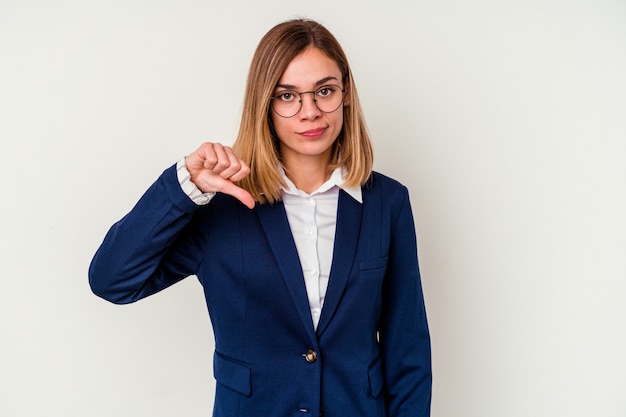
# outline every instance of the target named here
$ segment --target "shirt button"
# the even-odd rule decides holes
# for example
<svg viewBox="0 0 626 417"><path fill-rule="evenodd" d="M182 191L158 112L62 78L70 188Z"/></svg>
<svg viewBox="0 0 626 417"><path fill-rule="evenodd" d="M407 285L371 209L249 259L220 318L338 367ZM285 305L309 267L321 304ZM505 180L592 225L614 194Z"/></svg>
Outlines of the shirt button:
<svg viewBox="0 0 626 417"><path fill-rule="evenodd" d="M313 350L309 349L304 356L307 362L312 363L314 363L316 360L317 362L318 357L317 353Z"/></svg>

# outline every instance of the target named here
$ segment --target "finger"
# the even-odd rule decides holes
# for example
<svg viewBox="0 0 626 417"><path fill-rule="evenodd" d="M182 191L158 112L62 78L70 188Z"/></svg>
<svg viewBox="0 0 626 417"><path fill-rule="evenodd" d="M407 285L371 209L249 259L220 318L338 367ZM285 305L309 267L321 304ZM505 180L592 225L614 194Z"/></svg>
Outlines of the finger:
<svg viewBox="0 0 626 417"><path fill-rule="evenodd" d="M205 169L211 169L216 161L216 157L214 152L212 148L212 144L207 142L202 144L197 150L190 154L185 158L185 162L188 170L193 176L197 175L199 172Z"/></svg>
<svg viewBox="0 0 626 417"><path fill-rule="evenodd" d="M222 178L229 179L233 180L231 177L239 172L245 164L239 157L235 155L235 154L230 147L224 147L224 153L228 159L228 166L224 170L219 173Z"/></svg>
<svg viewBox="0 0 626 417"><path fill-rule="evenodd" d="M219 191L225 194L230 195L236 198L246 206L251 209L254 208L255 204L253 197L251 196L249 192L237 186L231 182L225 181L224 187Z"/></svg>
<svg viewBox="0 0 626 417"><path fill-rule="evenodd" d="M228 178L230 180L234 182L240 181L241 180L250 174L251 170L250 169L246 164L241 161L241 165L239 170Z"/></svg>
<svg viewBox="0 0 626 417"><path fill-rule="evenodd" d="M233 152L231 148L227 147L226 146L225 150L230 159L230 167L226 170L220 174L224 178L229 180L235 182L239 181L244 178L250 173L250 169L248 165Z"/></svg>
<svg viewBox="0 0 626 417"><path fill-rule="evenodd" d="M218 174L225 170L230 164L230 160L226 154L226 152L221 144L217 143L212 143L209 150L207 150L205 164L204 162L204 167L214 173Z"/></svg>

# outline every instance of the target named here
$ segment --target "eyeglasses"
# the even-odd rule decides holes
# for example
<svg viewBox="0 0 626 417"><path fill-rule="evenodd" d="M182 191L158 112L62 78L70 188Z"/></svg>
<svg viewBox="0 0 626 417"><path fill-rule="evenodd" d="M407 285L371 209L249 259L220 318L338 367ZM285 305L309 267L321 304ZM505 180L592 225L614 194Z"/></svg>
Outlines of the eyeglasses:
<svg viewBox="0 0 626 417"><path fill-rule="evenodd" d="M302 106L302 96L305 94L313 94L313 100L316 106L321 112L328 113L334 112L342 105L343 99L343 93L346 91L338 85L325 85L313 91L299 92L291 90L281 90L271 97L271 105L274 111L280 116L284 118L290 118L298 114Z"/></svg>

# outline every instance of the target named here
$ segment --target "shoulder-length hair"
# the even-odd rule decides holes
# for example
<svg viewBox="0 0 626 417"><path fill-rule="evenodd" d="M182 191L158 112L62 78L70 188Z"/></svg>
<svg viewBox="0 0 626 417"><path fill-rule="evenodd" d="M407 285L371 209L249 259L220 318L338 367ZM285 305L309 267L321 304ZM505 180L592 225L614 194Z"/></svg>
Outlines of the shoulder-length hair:
<svg viewBox="0 0 626 417"><path fill-rule="evenodd" d="M362 185L367 181L371 173L373 161L373 150L352 74L344 51L334 36L323 26L317 22L306 19L296 19L281 23L271 29L261 40L253 56L248 76L239 132L233 147L234 152L249 165L251 171L249 175L237 184L247 190L258 203L268 202L273 204L281 199L281 186L285 186L278 169L280 162L279 143L271 123L270 106L271 98L282 74L293 59L311 46L318 49L336 62L342 74L346 97L343 108L343 127L332 149L329 172L338 167L345 167L345 185L350 187Z"/></svg>

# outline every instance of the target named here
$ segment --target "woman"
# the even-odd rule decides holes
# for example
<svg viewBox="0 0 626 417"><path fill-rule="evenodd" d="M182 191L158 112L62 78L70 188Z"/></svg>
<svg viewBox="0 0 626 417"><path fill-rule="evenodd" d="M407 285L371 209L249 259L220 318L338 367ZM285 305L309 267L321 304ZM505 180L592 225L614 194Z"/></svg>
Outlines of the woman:
<svg viewBox="0 0 626 417"><path fill-rule="evenodd" d="M290 416L375 417L429 416L431 387L430 344L418 267L414 225L406 187L371 170L372 150L350 68L340 45L324 27L311 20L293 20L277 25L263 37L251 62L239 135L232 149L217 143L207 143L163 173L128 215L111 228L90 266L90 285L96 294L114 303L129 303L155 293L188 276L196 274L203 286L215 336L214 375L217 381L214 417L281 417Z"/></svg>

